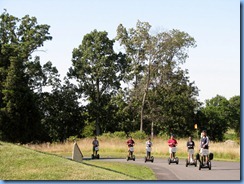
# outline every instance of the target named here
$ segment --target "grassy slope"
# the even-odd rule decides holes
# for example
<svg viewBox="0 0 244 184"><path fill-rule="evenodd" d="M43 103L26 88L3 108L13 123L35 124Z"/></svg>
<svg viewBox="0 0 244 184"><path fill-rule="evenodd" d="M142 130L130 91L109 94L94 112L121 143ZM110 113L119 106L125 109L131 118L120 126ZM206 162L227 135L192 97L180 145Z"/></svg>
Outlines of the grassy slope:
<svg viewBox="0 0 244 184"><path fill-rule="evenodd" d="M151 169L144 167L131 164L114 163L112 164L104 162L92 162L86 161L82 163L71 161L61 157L46 153L39 152L20 146L8 143L0 142L0 180L132 180L155 179L155 175L153 173Z"/></svg>

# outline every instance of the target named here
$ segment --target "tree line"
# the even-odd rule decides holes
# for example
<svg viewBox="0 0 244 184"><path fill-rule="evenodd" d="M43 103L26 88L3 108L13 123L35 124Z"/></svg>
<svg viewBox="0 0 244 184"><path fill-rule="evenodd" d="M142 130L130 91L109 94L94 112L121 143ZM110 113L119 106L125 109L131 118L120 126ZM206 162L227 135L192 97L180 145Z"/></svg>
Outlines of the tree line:
<svg viewBox="0 0 244 184"><path fill-rule="evenodd" d="M154 135L168 134L173 133L181 137L189 136L195 131L193 126L197 123L199 129L206 129L212 140L222 141L224 133L230 128L234 129L239 136L240 130L240 96L235 96L228 100L224 97L218 95L214 98L206 101L205 106L197 100L199 90L194 82L190 81L188 70L181 69L188 57L188 49L196 47L196 40L185 32L175 29L154 34L150 34L151 26L148 22L137 21L135 28L125 28L121 23L117 28L117 36L113 39L108 39L108 32L94 30L84 36L81 44L72 50L72 65L68 70L67 75L61 80L57 68L49 61L42 65L39 56L33 57L33 52L37 51L47 41L51 41L52 37L49 32L50 25L37 23L37 18L27 15L19 19L6 11L0 15L0 140L25 143L30 142L57 141L63 141L72 136L83 137L103 134L108 132L123 131L127 133L139 131ZM118 42L123 49L123 52L115 52L114 47L114 42Z"/></svg>

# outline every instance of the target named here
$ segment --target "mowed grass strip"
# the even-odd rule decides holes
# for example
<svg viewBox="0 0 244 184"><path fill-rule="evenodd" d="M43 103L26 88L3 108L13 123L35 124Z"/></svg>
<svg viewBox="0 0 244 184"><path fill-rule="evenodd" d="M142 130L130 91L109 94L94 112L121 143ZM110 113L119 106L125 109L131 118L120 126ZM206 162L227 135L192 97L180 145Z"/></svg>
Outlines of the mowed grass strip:
<svg viewBox="0 0 244 184"><path fill-rule="evenodd" d="M132 177L136 179L143 180L155 180L156 178L154 173L152 170L145 166L139 166L135 164L132 164L128 163L124 164L117 162L113 162L95 161L83 161L83 163L88 165L97 167L98 168L102 168L107 170L111 170L115 172L119 173Z"/></svg>
<svg viewBox="0 0 244 184"><path fill-rule="evenodd" d="M96 163L94 162L90 165L88 161L82 163L78 163L61 157L46 153L39 152L20 146L4 142L0 142L0 180L148 180L148 175L153 175L155 179L155 177L150 168L146 168L140 169L143 167L129 164L118 163L114 165L109 163ZM143 170L144 175L141 176L140 170ZM144 173L148 173L147 175Z"/></svg>

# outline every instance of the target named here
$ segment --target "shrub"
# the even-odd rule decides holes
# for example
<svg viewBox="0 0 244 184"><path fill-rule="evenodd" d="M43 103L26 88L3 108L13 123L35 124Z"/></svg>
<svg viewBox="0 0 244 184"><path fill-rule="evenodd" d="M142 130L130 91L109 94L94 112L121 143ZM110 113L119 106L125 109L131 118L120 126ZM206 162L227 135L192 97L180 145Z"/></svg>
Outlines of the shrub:
<svg viewBox="0 0 244 184"><path fill-rule="evenodd" d="M115 131L114 134L114 136L120 138L124 138L122 139L126 138L127 134L123 131Z"/></svg>
<svg viewBox="0 0 244 184"><path fill-rule="evenodd" d="M137 132L133 132L129 135L133 137L131 138L140 139L146 139L148 137L144 131L140 132L142 131L135 131Z"/></svg>
<svg viewBox="0 0 244 184"><path fill-rule="evenodd" d="M95 125L96 124L92 123L90 124L89 124L84 127L81 135L83 136L81 137L90 137L94 136L95 129Z"/></svg>

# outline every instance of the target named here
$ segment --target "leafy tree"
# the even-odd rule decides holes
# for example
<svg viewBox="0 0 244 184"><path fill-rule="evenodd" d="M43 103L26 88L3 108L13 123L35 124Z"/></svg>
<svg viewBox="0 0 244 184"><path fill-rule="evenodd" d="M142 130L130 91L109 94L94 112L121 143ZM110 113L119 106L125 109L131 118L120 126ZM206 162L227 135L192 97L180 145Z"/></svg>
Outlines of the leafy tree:
<svg viewBox="0 0 244 184"><path fill-rule="evenodd" d="M27 66L32 53L39 47L43 45L44 41L53 39L48 32L49 26L44 24L38 25L35 17L31 17L27 15L20 19L10 15L6 11L0 15L0 110L0 130L2 139L14 142L26 142L34 140L38 134L37 130L39 126L38 115L38 111L35 105L35 96L32 90L28 84L34 83L30 81L30 77L27 73Z"/></svg>
<svg viewBox="0 0 244 184"><path fill-rule="evenodd" d="M36 107L33 93L30 90L27 84L27 79L25 78L21 61L17 60L17 58L11 58L10 60L11 64L8 70L8 74L3 86L4 90L2 91L3 95L3 103L5 107L2 108L2 112L5 116L2 122L2 128L1 126L2 134L2 139L13 142L26 142L38 139L37 138L39 125L37 122L39 122L39 113L37 107Z"/></svg>
<svg viewBox="0 0 244 184"><path fill-rule="evenodd" d="M240 135L240 122L241 124L240 119L241 118L240 111L241 105L240 100L240 96L233 96L233 97L229 99L229 111L230 113L229 120L230 118L229 123L229 127L234 129L236 134L237 134L238 138Z"/></svg>
<svg viewBox="0 0 244 184"><path fill-rule="evenodd" d="M96 134L99 135L102 127L102 131L110 118L107 109L112 96L117 93L117 91L120 87L120 83L124 78L125 70L126 72L127 61L124 54L120 53L116 54L113 49L114 40L110 40L107 36L107 32L98 32L96 29L89 34L85 35L80 46L74 49L72 58L73 68L70 68L69 75L75 77L78 81L81 92L84 96L89 102L88 106L89 114L92 118L91 122L94 121L96 122Z"/></svg>
<svg viewBox="0 0 244 184"><path fill-rule="evenodd" d="M76 87L67 80L65 80L65 84L53 89L52 93L45 92L41 94L40 102L39 102L42 115L42 119L41 119L43 139L47 141L64 141L71 136L75 136L80 137L84 124L83 112L84 110L82 106L80 106L78 99L79 95L77 95L76 91Z"/></svg>
<svg viewBox="0 0 244 184"><path fill-rule="evenodd" d="M222 141L224 133L227 131L228 127L229 118L230 114L229 107L229 102L225 97L218 95L217 96L209 100L206 100L206 107L201 110L205 117L205 122L202 123L202 125L201 129L206 129L212 141Z"/></svg>
<svg viewBox="0 0 244 184"><path fill-rule="evenodd" d="M172 30L168 32L162 32L155 35L152 35L149 33L151 26L148 22L143 22L137 21L136 29L132 28L127 30L120 24L117 29L117 38L120 42L125 48L126 53L131 60L131 75L130 79L134 81L133 91L132 94L134 101L140 99L141 103L136 107L140 109L140 131L143 131L143 121L149 117L145 112L147 103L152 105L152 102L149 102L147 98L149 91L152 86L157 86L159 81L162 80L164 70L169 69L173 72L173 71L178 70L179 65L184 63L187 57L188 57L187 50L190 47L195 47L195 40L190 36L186 33L178 30ZM171 76L167 76L164 80L169 81L168 78Z"/></svg>

